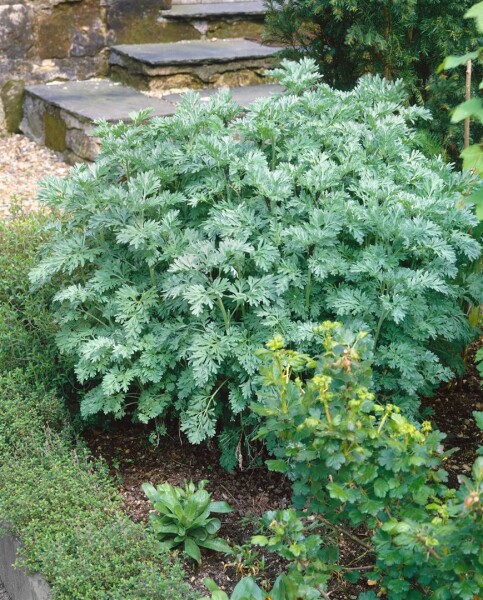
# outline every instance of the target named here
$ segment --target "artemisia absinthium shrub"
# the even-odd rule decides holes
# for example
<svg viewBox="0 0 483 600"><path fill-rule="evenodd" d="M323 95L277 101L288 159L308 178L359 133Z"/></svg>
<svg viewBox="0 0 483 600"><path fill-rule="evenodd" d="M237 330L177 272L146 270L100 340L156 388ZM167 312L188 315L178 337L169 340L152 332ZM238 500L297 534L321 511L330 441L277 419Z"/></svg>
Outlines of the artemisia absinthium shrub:
<svg viewBox="0 0 483 600"><path fill-rule="evenodd" d="M40 263L30 274L37 287L64 275L71 283L60 285L54 303L60 330L57 341L63 352L75 357L78 380L89 386L81 405L82 416L108 412L119 418L130 411L142 422L168 415L179 417L182 429L194 444L214 436L221 420L225 465L231 468L247 408L255 393L254 377L260 363L255 351L277 332L301 352L314 349L314 325L329 317L363 327L373 334L377 388L381 397L415 414L418 397L452 376L446 356L454 356L471 335L464 310L465 303L482 296L477 276L468 274L469 265L480 256L480 244L472 237L475 215L460 199L472 189L472 176L459 174L441 159L427 158L413 146L415 122L429 118L427 111L407 105L403 85L367 75L351 92L340 92L323 83L312 60L299 63L286 63L274 73L286 88L286 93L257 101L244 114L225 91L204 104L195 93L186 94L174 117L146 120L146 114L138 115L132 124L99 125L103 149L95 164L77 166L69 178L47 180L40 199L65 214Z"/></svg>

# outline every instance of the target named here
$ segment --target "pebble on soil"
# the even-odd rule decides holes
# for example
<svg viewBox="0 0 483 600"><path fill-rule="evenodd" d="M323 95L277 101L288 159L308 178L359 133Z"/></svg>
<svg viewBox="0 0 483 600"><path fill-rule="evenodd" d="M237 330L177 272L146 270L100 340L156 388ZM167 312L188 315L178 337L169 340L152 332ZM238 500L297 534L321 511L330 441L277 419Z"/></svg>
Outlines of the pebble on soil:
<svg viewBox="0 0 483 600"><path fill-rule="evenodd" d="M21 135L11 135L4 137L0 137L0 218L8 217L14 205L19 205L25 210L31 210L39 207L35 199L39 188L39 182L44 178L50 176L66 176L71 167L63 161L61 155L39 145Z"/></svg>

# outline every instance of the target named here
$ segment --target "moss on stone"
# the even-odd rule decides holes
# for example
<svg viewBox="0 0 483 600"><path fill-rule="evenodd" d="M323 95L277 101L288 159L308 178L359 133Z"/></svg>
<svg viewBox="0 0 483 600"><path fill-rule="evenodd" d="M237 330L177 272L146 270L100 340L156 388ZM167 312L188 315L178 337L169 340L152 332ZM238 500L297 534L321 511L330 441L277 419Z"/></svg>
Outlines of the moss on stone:
<svg viewBox="0 0 483 600"><path fill-rule="evenodd" d="M14 133L18 131L22 119L25 83L20 80L10 80L1 88L0 96L3 107L6 128L8 132Z"/></svg>
<svg viewBox="0 0 483 600"><path fill-rule="evenodd" d="M63 120L59 117L48 112L44 112L44 123L45 145L55 151L62 152L66 151L66 135L67 129Z"/></svg>
<svg viewBox="0 0 483 600"><path fill-rule="evenodd" d="M246 20L234 21L228 21L223 20L214 22L210 25L206 34L207 38L243 38L260 40L263 32L263 22L250 21Z"/></svg>

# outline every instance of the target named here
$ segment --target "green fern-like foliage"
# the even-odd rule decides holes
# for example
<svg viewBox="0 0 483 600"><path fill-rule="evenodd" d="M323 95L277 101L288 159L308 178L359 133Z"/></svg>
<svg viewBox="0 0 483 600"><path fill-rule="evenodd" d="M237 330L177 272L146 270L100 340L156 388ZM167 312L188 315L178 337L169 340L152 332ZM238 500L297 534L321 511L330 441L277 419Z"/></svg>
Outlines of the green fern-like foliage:
<svg viewBox="0 0 483 600"><path fill-rule="evenodd" d="M62 273L71 283L60 287L55 298L61 350L75 357L77 378L89 387L80 407L84 416L105 412L120 417L130 411L142 422L167 415L179 417L182 429L195 444L215 435L218 421L225 423L224 439L236 448L236 429L254 395L259 360L255 352L277 331L298 350L308 351L316 347L313 325L330 318L359 325L374 334L377 387L381 394L415 412L418 394L426 393L453 373L439 357L454 353L472 335L461 306L482 294L476 278L467 269L480 253L480 245L471 236L475 215L460 199L472 189L472 176L459 174L438 158L427 158L414 147L412 123L429 116L422 108L406 107L402 82L391 83L375 76L363 77L352 92L340 92L322 83L313 61L286 64L274 73L286 88L286 93L256 102L244 114L225 91L204 104L195 93L186 94L174 118L146 120L146 114L137 115L133 124L99 125L103 151L95 164L77 166L68 179L47 181L40 197L49 205L61 209L65 215L40 264L30 274L39 287Z"/></svg>

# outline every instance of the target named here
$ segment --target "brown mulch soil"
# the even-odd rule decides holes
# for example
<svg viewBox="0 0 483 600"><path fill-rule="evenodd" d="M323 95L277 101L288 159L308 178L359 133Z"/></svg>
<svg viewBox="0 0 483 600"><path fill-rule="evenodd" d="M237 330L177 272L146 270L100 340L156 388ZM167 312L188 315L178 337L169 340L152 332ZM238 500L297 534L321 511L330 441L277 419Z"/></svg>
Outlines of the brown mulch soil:
<svg viewBox="0 0 483 600"><path fill-rule="evenodd" d="M71 168L62 159L60 155L46 148L41 146L21 135L11 135L0 138L0 218L7 217L10 213L13 205L19 205L26 210L36 209L38 205L34 200L37 194L39 181L48 176L66 176Z"/></svg>
<svg viewBox="0 0 483 600"><path fill-rule="evenodd" d="M121 484L120 488L126 511L134 521L147 521L152 507L141 489L142 483L149 482L155 485L167 481L173 485L183 485L185 480L197 482L208 479L207 489L213 493L213 499L227 501L235 511L229 514L219 515L222 525L221 534L229 543L244 544L253 532L250 524L242 524L243 517L249 516L253 519L270 509L288 507L290 502L290 484L280 476L260 468L242 472L228 473L219 466L219 453L213 445L193 446L181 437L168 435L162 439L157 447L149 443L147 428L126 423L118 429L110 432L91 431L86 434L86 439L93 453L106 459L113 475L119 477ZM237 580L236 567L229 567L229 559L224 560L222 555L203 551L203 562L198 570L187 561L186 565L190 582L194 587L206 593L203 583L203 578L210 577L229 590ZM277 574L277 565L270 565L271 569Z"/></svg>
<svg viewBox="0 0 483 600"><path fill-rule="evenodd" d="M449 472L449 484L454 487L458 485L458 476L462 474L469 477L475 457L477 447L483 444L483 434L477 427L472 412L483 410L483 389L481 385L481 378L475 366L475 354L478 348L483 345L483 337L468 349L465 359L467 370L463 376L442 386L434 397L423 400L421 409L431 409L432 416L428 418L437 428L446 433L445 448L459 448L446 462L444 468Z"/></svg>
<svg viewBox="0 0 483 600"><path fill-rule="evenodd" d="M142 483L149 482L155 485L167 481L173 485L182 485L185 480L208 480L207 489L213 493L213 500L226 500L234 510L231 514L220 515L222 523L221 536L231 544L241 545L247 543L255 532L257 519L266 511L290 507L291 485L285 478L262 467L228 473L219 466L219 452L214 444L193 447L180 435L169 435L161 439L158 447L148 443L148 428L124 422L111 431L92 430L85 433L85 439L93 454L106 460L111 470L111 475L119 480L125 510L134 521L147 521L152 507L141 489ZM203 593L208 593L202 581L207 577L214 579L228 593L242 576L253 575L262 582L271 581L283 570L283 561L272 554L260 553L260 559L265 556L265 568L259 571L260 565L255 564L252 572L234 559L203 550L203 561L199 569L187 560L186 567L189 581L193 588ZM340 547L341 557L344 563L367 568L372 562L366 558L361 564L357 559L360 553L358 546L349 539L343 540ZM332 587L338 591L333 597L341 600L357 598L358 593L366 588L336 580Z"/></svg>

